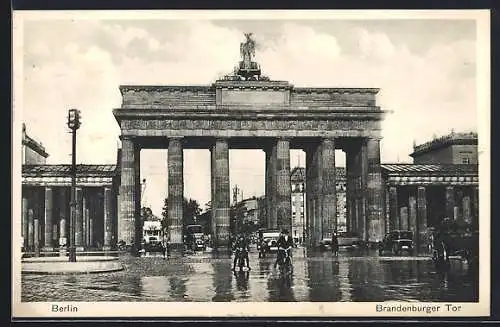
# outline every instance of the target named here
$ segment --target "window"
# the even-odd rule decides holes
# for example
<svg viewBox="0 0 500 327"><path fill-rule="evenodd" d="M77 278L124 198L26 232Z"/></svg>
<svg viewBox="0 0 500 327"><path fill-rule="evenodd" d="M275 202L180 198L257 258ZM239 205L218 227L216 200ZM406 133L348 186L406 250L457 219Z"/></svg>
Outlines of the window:
<svg viewBox="0 0 500 327"><path fill-rule="evenodd" d="M468 157L462 157L462 164L470 164L470 158Z"/></svg>

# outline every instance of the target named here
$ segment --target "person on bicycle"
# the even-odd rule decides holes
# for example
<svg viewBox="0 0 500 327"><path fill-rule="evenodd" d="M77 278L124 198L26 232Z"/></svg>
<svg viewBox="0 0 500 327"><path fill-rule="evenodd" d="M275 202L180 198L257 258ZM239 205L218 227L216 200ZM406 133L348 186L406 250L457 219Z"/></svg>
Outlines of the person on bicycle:
<svg viewBox="0 0 500 327"><path fill-rule="evenodd" d="M235 253L233 263L233 270L236 270L236 267L237 261L240 255L243 254L243 260L246 261L246 265L249 271L250 269L249 258L248 254L249 250L249 243L245 236L242 234L240 234L235 241L233 250ZM240 253L240 248L243 249L243 253Z"/></svg>
<svg viewBox="0 0 500 327"><path fill-rule="evenodd" d="M274 266L274 268L276 268L278 263L281 262L282 258L283 258L285 253L283 252L285 251L289 248L293 247L293 240L291 236L289 235L288 230L283 230L277 242L278 249L277 256Z"/></svg>

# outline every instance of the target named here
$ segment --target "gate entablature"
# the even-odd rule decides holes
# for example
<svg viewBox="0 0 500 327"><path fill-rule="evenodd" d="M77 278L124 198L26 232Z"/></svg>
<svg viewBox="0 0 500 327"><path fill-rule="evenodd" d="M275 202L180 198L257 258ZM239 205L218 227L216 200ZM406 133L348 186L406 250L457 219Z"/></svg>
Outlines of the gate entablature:
<svg viewBox="0 0 500 327"><path fill-rule="evenodd" d="M296 87L284 81L228 81L220 80L209 86L191 85L187 86L181 85L158 85L154 86L134 85L123 85L119 87L122 97L122 109L167 109L186 106L192 109L201 109L206 108L212 110L222 109L233 106L237 107L243 105L247 106L251 105L272 107L277 106L283 109L307 108L309 110L314 110L324 107L333 108L371 109L376 108L376 96L379 90L375 88L324 88Z"/></svg>

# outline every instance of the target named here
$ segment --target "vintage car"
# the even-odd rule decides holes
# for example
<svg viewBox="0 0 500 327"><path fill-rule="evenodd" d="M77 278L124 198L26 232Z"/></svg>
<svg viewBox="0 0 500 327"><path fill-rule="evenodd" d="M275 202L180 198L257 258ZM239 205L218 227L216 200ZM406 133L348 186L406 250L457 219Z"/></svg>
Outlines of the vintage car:
<svg viewBox="0 0 500 327"><path fill-rule="evenodd" d="M390 251L393 255L397 255L401 253L406 252L410 254L414 252L415 246L413 239L413 232L406 230L397 230L391 232L387 234L384 238L378 245L378 251L379 255L383 255L385 251Z"/></svg>
<svg viewBox="0 0 500 327"><path fill-rule="evenodd" d="M143 248L145 252L162 252L163 250L161 242L158 236L150 236L144 240L143 244Z"/></svg>
<svg viewBox="0 0 500 327"><path fill-rule="evenodd" d="M319 243L318 247L320 251L329 251L333 250L332 245L332 238L323 238Z"/></svg>
<svg viewBox="0 0 500 327"><path fill-rule="evenodd" d="M274 252L278 250L277 242L280 235L279 231L262 230L260 231L259 232L259 236L260 242L258 242L257 247L259 251L259 254L264 254L270 252Z"/></svg>
<svg viewBox="0 0 500 327"><path fill-rule="evenodd" d="M431 237L430 248L433 261L438 265L448 265L451 257L456 257L461 259L470 263L474 262L477 263L479 256L479 234L477 230L472 230L471 226L462 226L458 223L449 219L445 219L441 225L431 230Z"/></svg>

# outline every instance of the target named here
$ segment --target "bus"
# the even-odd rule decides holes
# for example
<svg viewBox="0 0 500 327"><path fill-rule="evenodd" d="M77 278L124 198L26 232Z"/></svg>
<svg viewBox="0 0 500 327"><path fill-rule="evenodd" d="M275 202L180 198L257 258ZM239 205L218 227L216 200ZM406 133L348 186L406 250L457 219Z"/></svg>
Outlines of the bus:
<svg viewBox="0 0 500 327"><path fill-rule="evenodd" d="M184 240L185 243L187 247L192 249L194 251L200 250L203 251L206 249L206 245L204 237L203 229L201 225L197 225L191 224L193 225L186 225L185 229Z"/></svg>

